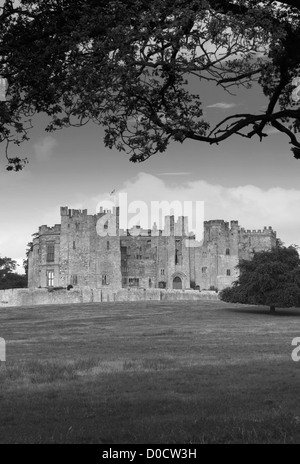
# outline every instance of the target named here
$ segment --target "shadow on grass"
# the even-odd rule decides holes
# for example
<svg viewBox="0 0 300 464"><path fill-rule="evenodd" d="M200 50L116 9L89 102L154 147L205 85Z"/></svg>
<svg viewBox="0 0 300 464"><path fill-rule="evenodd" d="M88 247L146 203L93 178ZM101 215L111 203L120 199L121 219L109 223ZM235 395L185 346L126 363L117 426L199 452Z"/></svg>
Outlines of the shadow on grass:
<svg viewBox="0 0 300 464"><path fill-rule="evenodd" d="M279 308L274 312L270 311L269 307L263 306L256 306L242 305L237 306L227 307L223 309L228 312L248 314L268 315L271 317L300 317L300 308Z"/></svg>

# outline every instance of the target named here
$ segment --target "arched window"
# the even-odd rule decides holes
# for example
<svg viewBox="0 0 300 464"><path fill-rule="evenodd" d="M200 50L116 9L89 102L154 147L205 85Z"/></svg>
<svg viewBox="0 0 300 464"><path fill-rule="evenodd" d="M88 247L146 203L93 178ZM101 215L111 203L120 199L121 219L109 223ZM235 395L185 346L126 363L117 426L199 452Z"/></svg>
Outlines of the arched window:
<svg viewBox="0 0 300 464"><path fill-rule="evenodd" d="M48 270L46 271L47 281L47 286L49 287L53 287L54 285L54 270Z"/></svg>

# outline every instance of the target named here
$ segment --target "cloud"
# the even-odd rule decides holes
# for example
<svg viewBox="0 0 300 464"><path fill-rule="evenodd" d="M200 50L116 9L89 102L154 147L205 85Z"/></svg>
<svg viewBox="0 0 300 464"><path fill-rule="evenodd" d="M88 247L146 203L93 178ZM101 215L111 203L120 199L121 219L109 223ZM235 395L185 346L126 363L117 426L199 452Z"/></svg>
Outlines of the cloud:
<svg viewBox="0 0 300 464"><path fill-rule="evenodd" d="M164 172L162 173L158 173L159 176L184 176L192 174L189 172Z"/></svg>
<svg viewBox="0 0 300 464"><path fill-rule="evenodd" d="M50 136L45 136L41 141L35 144L34 143L34 148L37 160L42 162L48 160L53 156L54 152L54 148L56 147L57 143L56 139L54 137Z"/></svg>
<svg viewBox="0 0 300 464"><path fill-rule="evenodd" d="M96 214L103 199L117 204L119 193L127 193L127 204L132 207L129 215L129 220L135 221L134 217L138 211L139 205L144 203L150 208L150 201L157 201L177 202L191 201L195 207L196 202L204 201L204 220L215 219L238 220L241 227L248 229L262 229L266 226L272 226L278 236L286 245L295 244L300 244L300 217L299 213L300 195L300 190L275 187L265 190L252 185L248 185L233 187L225 187L221 185L211 184L201 179L181 182L176 185L169 185L165 179L142 172L135 177L128 180L115 191L114 195L110 195L111 191L99 191L98 195L87 198L83 197L72 204L66 205L70 208L88 209L88 214ZM19 260L25 257L26 243L31 240L31 234L37 231L38 226L44 224L50 226L60 222L60 216L59 205L55 202L48 208L39 211L28 209L23 214L13 215L1 224L2 232L0 238L0 253Z"/></svg>
<svg viewBox="0 0 300 464"><path fill-rule="evenodd" d="M212 108L225 109L229 109L238 106L238 105L234 103L219 102L211 105L207 105L207 108Z"/></svg>
<svg viewBox="0 0 300 464"><path fill-rule="evenodd" d="M225 221L238 220L241 227L248 229L260 229L271 226L277 232L277 236L287 245L295 243L300 245L300 217L299 213L300 195L300 190L275 187L265 190L252 185L248 185L228 188L221 185L213 185L203 180L189 181L176 186L167 185L164 180L149 174L141 173L136 177L126 182L116 193L114 198L107 192L92 199L87 207L92 207L93 211L88 213L95 214L98 205L103 199L116 201L119 193L126 192L128 203L136 201L144 202L149 205L150 201L161 201L165 200L169 202L176 201L182 202L187 201L204 201L204 210L205 220L216 219L224 219Z"/></svg>

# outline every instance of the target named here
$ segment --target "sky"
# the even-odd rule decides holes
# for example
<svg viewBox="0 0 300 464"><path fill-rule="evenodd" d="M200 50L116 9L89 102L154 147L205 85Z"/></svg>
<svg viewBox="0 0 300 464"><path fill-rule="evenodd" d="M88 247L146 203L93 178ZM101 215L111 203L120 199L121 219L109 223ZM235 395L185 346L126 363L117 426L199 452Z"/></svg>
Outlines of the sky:
<svg viewBox="0 0 300 464"><path fill-rule="evenodd" d="M143 201L148 204L154 200L204 201L204 219L238 220L240 225L248 229L261 229L265 226L272 226L278 237L287 245L300 243L300 160L296 160L290 150L289 140L285 135L269 129L269 136L261 143L256 139L247 139L235 136L214 147L198 141L173 142L165 153L156 155L145 162L137 164L129 162L129 156L114 149L105 148L103 141L104 128L92 124L79 128L71 128L49 134L44 131L46 120L44 116L39 116L34 122L34 128L30 134L30 139L15 152L29 158L29 163L22 172L6 172L5 147L0 144L0 256L8 256L21 263L25 256L26 246L40 225L46 224L50 226L60 222L60 206L87 209L89 214L95 214L102 200L111 199L110 192L115 190L115 195L126 191L129 201ZM266 103L264 96L257 90L241 90L236 98L220 89L201 83L198 89L203 102L204 113L213 121L234 113L263 109Z"/></svg>

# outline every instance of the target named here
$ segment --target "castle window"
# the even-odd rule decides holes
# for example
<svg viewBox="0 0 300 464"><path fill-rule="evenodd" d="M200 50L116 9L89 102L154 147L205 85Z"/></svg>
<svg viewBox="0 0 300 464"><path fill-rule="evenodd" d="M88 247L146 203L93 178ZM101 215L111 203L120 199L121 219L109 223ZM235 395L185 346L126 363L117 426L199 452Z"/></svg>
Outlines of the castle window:
<svg viewBox="0 0 300 464"><path fill-rule="evenodd" d="M77 285L78 282L77 275L72 275L71 278L71 285Z"/></svg>
<svg viewBox="0 0 300 464"><path fill-rule="evenodd" d="M153 287L152 286L152 281L150 277L149 279L149 288Z"/></svg>
<svg viewBox="0 0 300 464"><path fill-rule="evenodd" d="M181 240L177 239L175 241L175 265L180 264L182 264L182 253Z"/></svg>
<svg viewBox="0 0 300 464"><path fill-rule="evenodd" d="M175 265L178 264L178 251L176 248L175 253Z"/></svg>
<svg viewBox="0 0 300 464"><path fill-rule="evenodd" d="M129 285L132 286L139 286L139 278L129 278Z"/></svg>
<svg viewBox="0 0 300 464"><path fill-rule="evenodd" d="M228 268L226 272L227 276L230 276L231 274L230 268L229 270Z"/></svg>
<svg viewBox="0 0 300 464"><path fill-rule="evenodd" d="M74 240L73 243L73 249L76 249L76 245Z"/></svg>
<svg viewBox="0 0 300 464"><path fill-rule="evenodd" d="M110 244L108 240L107 242L107 250L111 249L110 248Z"/></svg>
<svg viewBox="0 0 300 464"><path fill-rule="evenodd" d="M102 285L108 285L108 279L107 275L102 275Z"/></svg>
<svg viewBox="0 0 300 464"><path fill-rule="evenodd" d="M54 262L54 257L55 243L53 242L48 242L47 245L47 262Z"/></svg>
<svg viewBox="0 0 300 464"><path fill-rule="evenodd" d="M76 232L77 231L79 231L79 226L80 224L79 223L75 223Z"/></svg>
<svg viewBox="0 0 300 464"><path fill-rule="evenodd" d="M226 248L226 255L230 255L230 249L228 248Z"/></svg>
<svg viewBox="0 0 300 464"><path fill-rule="evenodd" d="M164 275L164 269L161 269L160 272L161 275Z"/></svg>
<svg viewBox="0 0 300 464"><path fill-rule="evenodd" d="M202 267L202 273L206 273L207 271L207 267Z"/></svg>
<svg viewBox="0 0 300 464"><path fill-rule="evenodd" d="M104 229L108 229L108 221L106 221L106 223L104 225Z"/></svg>
<svg viewBox="0 0 300 464"><path fill-rule="evenodd" d="M54 283L54 270L48 270L46 271L47 285L49 287L53 287Z"/></svg>

